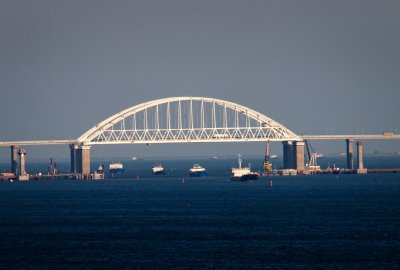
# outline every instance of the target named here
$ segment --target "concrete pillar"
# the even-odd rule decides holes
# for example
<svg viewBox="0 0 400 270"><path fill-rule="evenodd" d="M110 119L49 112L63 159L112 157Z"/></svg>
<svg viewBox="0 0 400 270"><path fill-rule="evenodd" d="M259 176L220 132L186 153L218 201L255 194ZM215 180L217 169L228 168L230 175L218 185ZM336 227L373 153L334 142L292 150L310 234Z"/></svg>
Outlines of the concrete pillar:
<svg viewBox="0 0 400 270"><path fill-rule="evenodd" d="M90 146L88 146L82 145L77 148L76 155L76 172L80 174L85 175L90 174Z"/></svg>
<svg viewBox="0 0 400 270"><path fill-rule="evenodd" d="M351 139L346 139L347 159L347 169L353 170L354 169L353 154L353 140Z"/></svg>
<svg viewBox="0 0 400 270"><path fill-rule="evenodd" d="M295 168L298 172L302 172L304 169L304 155L305 143L302 141L296 141L295 144L295 158L296 156L295 163Z"/></svg>
<svg viewBox="0 0 400 270"><path fill-rule="evenodd" d="M283 147L283 165L284 169L292 169L295 167L294 160L294 149L292 141L284 141L283 143L282 141Z"/></svg>
<svg viewBox="0 0 400 270"><path fill-rule="evenodd" d="M24 149L20 149L18 152L19 158L19 171L18 180L21 181L28 181L29 179L29 177L26 172L25 167L25 157L26 151Z"/></svg>
<svg viewBox="0 0 400 270"><path fill-rule="evenodd" d="M24 149L20 149L18 152L19 158L19 175L23 175L22 176L26 175L25 164L25 157L26 151Z"/></svg>
<svg viewBox="0 0 400 270"><path fill-rule="evenodd" d="M77 158L77 151L78 145L74 144L70 144L72 145L69 145L70 149L70 172L72 173L76 173L77 171L77 162L76 164Z"/></svg>
<svg viewBox="0 0 400 270"><path fill-rule="evenodd" d="M367 173L367 169L364 168L363 161L363 157L362 142L358 142L356 143L357 147L357 174L363 174Z"/></svg>
<svg viewBox="0 0 400 270"><path fill-rule="evenodd" d="M357 169L362 169L364 168L363 164L363 160L362 143L360 142L358 142L356 143L357 147Z"/></svg>
<svg viewBox="0 0 400 270"><path fill-rule="evenodd" d="M11 172L15 174L16 176L18 173L18 146L16 145L14 145L10 147L11 149Z"/></svg>

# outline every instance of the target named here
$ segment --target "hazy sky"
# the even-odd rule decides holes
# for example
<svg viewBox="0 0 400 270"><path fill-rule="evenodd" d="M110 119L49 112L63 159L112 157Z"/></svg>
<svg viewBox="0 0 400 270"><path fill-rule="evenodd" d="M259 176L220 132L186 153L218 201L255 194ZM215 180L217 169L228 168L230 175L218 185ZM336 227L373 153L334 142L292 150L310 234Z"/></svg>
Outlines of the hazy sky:
<svg viewBox="0 0 400 270"><path fill-rule="evenodd" d="M101 120L128 107L157 98L183 95L213 97L230 100L255 109L280 122L296 133L316 134L377 133L400 130L400 0L289 1L181 0L108 1L0 0L0 140L76 138ZM212 144L192 145L94 147L93 155L165 155L169 152L176 154L211 154L241 152L259 154L263 152L262 144ZM42 148L32 147L27 151L31 157L68 156L67 146ZM365 150L400 151L400 142L367 142ZM316 144L321 151L340 152L344 150L344 142ZM0 159L9 159L9 149L0 148ZM274 151L281 151L281 144L274 144Z"/></svg>

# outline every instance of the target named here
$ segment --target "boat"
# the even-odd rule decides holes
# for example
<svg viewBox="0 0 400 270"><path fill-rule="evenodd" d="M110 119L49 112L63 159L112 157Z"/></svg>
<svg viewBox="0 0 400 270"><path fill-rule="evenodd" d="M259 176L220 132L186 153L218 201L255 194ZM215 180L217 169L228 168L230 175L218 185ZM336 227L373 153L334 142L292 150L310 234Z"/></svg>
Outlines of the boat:
<svg viewBox="0 0 400 270"><path fill-rule="evenodd" d="M109 169L110 173L114 174L123 173L124 171L123 164L119 162L114 162L109 165Z"/></svg>
<svg viewBox="0 0 400 270"><path fill-rule="evenodd" d="M100 164L97 170L97 172L102 173L104 172L104 165L101 164L101 166Z"/></svg>
<svg viewBox="0 0 400 270"><path fill-rule="evenodd" d="M92 173L91 173L89 178L95 180L100 180L105 179L104 166L104 165L100 164L102 165L99 165L98 169Z"/></svg>
<svg viewBox="0 0 400 270"><path fill-rule="evenodd" d="M271 154L270 159L274 159L278 158L278 155L272 155Z"/></svg>
<svg viewBox="0 0 400 270"><path fill-rule="evenodd" d="M190 176L197 177L208 176L208 173L205 168L204 168L198 164L194 164L192 168L189 170L189 174Z"/></svg>
<svg viewBox="0 0 400 270"><path fill-rule="evenodd" d="M162 165L161 164L159 165L153 166L152 170L154 175L165 175L166 173Z"/></svg>
<svg viewBox="0 0 400 270"><path fill-rule="evenodd" d="M338 166L337 168L336 165L337 164L333 163L333 167L330 167L330 165L328 162L328 166L325 172L327 174L339 174L341 170Z"/></svg>
<svg viewBox="0 0 400 270"><path fill-rule="evenodd" d="M232 168L231 171L232 172L231 177L230 179L233 181L251 181L258 180L259 176L259 174L254 172L251 172L250 166L248 167L242 167L242 163L241 156L239 153L238 157L238 161L239 167L237 168Z"/></svg>
<svg viewBox="0 0 400 270"><path fill-rule="evenodd" d="M279 175L284 176L293 176L297 175L297 170L295 169L282 169L278 171Z"/></svg>

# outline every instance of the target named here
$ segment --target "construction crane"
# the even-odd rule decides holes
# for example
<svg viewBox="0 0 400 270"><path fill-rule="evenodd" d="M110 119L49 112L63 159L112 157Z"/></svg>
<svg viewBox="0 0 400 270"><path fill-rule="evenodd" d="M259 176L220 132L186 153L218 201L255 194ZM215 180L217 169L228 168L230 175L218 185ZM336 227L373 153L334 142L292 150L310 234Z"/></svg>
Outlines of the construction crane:
<svg viewBox="0 0 400 270"><path fill-rule="evenodd" d="M265 156L263 163L263 171L269 174L272 172L272 164L270 162L270 141L267 141L266 145Z"/></svg>
<svg viewBox="0 0 400 270"><path fill-rule="evenodd" d="M310 174L316 173L320 173L321 171L321 169L319 165L317 165L317 151L316 153L310 143L306 140L305 139L306 152L307 158L305 159L309 162L306 163L305 170L303 170L307 173L312 173Z"/></svg>

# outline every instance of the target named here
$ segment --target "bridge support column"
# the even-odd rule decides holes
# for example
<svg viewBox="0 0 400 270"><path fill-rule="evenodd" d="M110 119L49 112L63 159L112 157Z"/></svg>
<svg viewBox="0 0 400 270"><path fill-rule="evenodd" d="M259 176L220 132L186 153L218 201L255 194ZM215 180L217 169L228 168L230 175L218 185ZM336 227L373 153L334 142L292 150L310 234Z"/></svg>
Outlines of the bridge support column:
<svg viewBox="0 0 400 270"><path fill-rule="evenodd" d="M76 164L77 158L77 153L78 145L74 144L71 144L69 145L70 149L70 172L72 173L76 173L77 171L76 167L77 163Z"/></svg>
<svg viewBox="0 0 400 270"><path fill-rule="evenodd" d="M26 172L25 167L25 159L26 151L24 149L20 149L18 152L19 158L19 173L18 180L22 181L26 181L29 180L29 177Z"/></svg>
<svg viewBox="0 0 400 270"><path fill-rule="evenodd" d="M302 141L296 141L295 144L295 169L300 173L302 173L304 170L304 155L305 143Z"/></svg>
<svg viewBox="0 0 400 270"><path fill-rule="evenodd" d="M284 169L294 169L294 149L293 142L291 141L284 141L283 143L282 141L283 147L283 165Z"/></svg>
<svg viewBox="0 0 400 270"><path fill-rule="evenodd" d="M354 169L353 154L353 140L351 139L346 139L346 143L347 165L347 169L352 170Z"/></svg>
<svg viewBox="0 0 400 270"><path fill-rule="evenodd" d="M84 145L80 145L82 146L78 146L76 153L76 172L84 177L86 175L90 174L90 146Z"/></svg>
<svg viewBox="0 0 400 270"><path fill-rule="evenodd" d="M365 174L367 173L367 169L363 167L363 155L362 142L358 142L356 143L357 147L357 174Z"/></svg>
<svg viewBox="0 0 400 270"><path fill-rule="evenodd" d="M18 171L18 145L14 145L10 147L11 149L11 172L15 174L17 177Z"/></svg>

